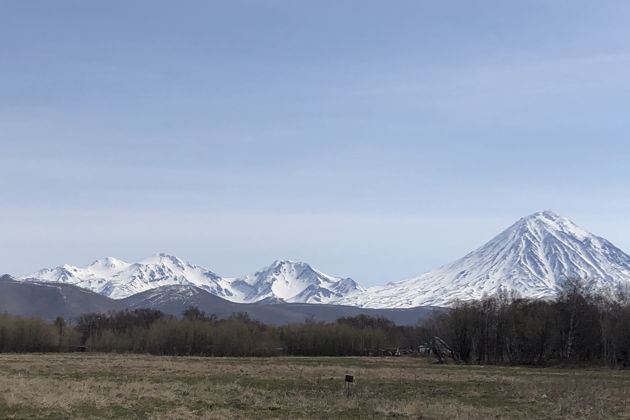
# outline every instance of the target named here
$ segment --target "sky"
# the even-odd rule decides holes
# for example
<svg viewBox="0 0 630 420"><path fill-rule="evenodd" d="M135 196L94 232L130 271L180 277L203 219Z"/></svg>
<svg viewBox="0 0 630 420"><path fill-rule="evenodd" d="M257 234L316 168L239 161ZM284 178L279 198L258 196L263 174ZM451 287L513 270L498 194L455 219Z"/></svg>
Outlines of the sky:
<svg viewBox="0 0 630 420"><path fill-rule="evenodd" d="M82 266L107 255L134 262L157 252L167 252L228 277L251 273L277 259L304 260L325 273L353 278L365 287L416 276L460 257L479 246L523 216L550 208L630 253L630 1L534 0L525 2L487 1L292 1L44 1L0 0L0 271L20 275L65 263Z"/></svg>

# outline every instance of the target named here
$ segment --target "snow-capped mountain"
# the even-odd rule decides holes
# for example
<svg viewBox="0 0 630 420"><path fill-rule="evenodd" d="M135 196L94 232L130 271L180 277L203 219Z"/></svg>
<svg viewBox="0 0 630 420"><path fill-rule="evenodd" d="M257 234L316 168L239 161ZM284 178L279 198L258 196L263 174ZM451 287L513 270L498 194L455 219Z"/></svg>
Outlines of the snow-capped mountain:
<svg viewBox="0 0 630 420"><path fill-rule="evenodd" d="M84 268L67 265L42 270L19 278L25 281L56 282L76 285L115 299L119 299L163 286L178 285L198 287L220 297L236 302L242 303L263 301L270 302L328 303L362 290L351 278L344 279L330 276L314 269L306 263L287 261L278 261L252 275L239 278L223 278L207 269L190 264L176 257L165 254L157 254L134 264L130 264L114 258L107 258L96 261Z"/></svg>
<svg viewBox="0 0 630 420"><path fill-rule="evenodd" d="M157 254L134 264L130 264L114 258L106 258L96 261L84 268L66 265L50 269L44 269L32 274L20 278L24 280L32 280L48 282L59 282L76 285L115 299L123 298L140 292L167 285L193 285L220 296L231 296L229 284L214 273L204 268L192 265L176 257L164 254Z"/></svg>
<svg viewBox="0 0 630 420"><path fill-rule="evenodd" d="M306 263L285 260L276 262L250 276L234 280L232 284L233 289L243 302L251 302L264 300L277 299L287 302L316 303L330 303L352 294L363 291L361 287L353 280L349 278L344 279L330 276L314 269Z"/></svg>
<svg viewBox="0 0 630 420"><path fill-rule="evenodd" d="M601 285L614 285L630 281L630 257L605 239L589 233L568 220L550 211L536 213L521 219L483 246L460 259L428 273L409 279L363 290L353 279L334 277L323 273L302 262L278 261L252 275L238 278L222 278L211 271L165 254L157 254L133 265L111 257L99 260L84 268L65 265L36 272L20 279L71 284L117 299L163 286L195 286L222 298L239 303L276 303L280 302L341 304L373 308L406 308L418 306L448 306L456 300L470 300L493 294L500 290L515 291L524 297L541 298L554 296L566 277L578 277L596 280Z"/></svg>
<svg viewBox="0 0 630 420"><path fill-rule="evenodd" d="M447 306L457 300L468 300L480 298L485 294L492 295L501 289L517 291L524 297L540 298L555 296L559 286L567 277L577 277L595 280L601 285L614 285L621 282L630 282L630 257L605 239L589 233L567 219L546 210L521 219L486 244L462 258L428 273L410 279L368 289L364 293L351 295L338 303L377 308L394 307L402 308L426 305Z"/></svg>

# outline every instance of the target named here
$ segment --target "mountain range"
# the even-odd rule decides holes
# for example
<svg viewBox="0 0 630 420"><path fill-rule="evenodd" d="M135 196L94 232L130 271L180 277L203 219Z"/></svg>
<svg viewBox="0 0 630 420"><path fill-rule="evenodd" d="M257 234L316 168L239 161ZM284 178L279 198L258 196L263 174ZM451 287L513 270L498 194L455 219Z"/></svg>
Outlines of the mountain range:
<svg viewBox="0 0 630 420"><path fill-rule="evenodd" d="M83 268L69 265L64 265L49 269L44 269L19 279L26 281L49 282L75 285L115 299L119 299L162 286L175 285L195 286L215 295L235 302L246 303L265 301L272 302L329 303L363 290L352 279L335 277L319 272L306 263L285 260L277 261L255 273L241 278L223 278L209 270L186 262L177 257L160 253L133 264L111 257L98 260Z"/></svg>
<svg viewBox="0 0 630 420"><path fill-rule="evenodd" d="M164 292L163 286L190 286L234 303L303 303L344 305L368 308L409 308L421 306L448 306L459 300L470 300L493 294L501 290L517 292L524 297L545 298L554 296L567 277L589 278L607 286L630 282L630 256L604 239L588 232L569 220L550 211L544 211L522 218L484 245L465 256L428 273L405 280L365 289L349 278L331 276L315 269L307 263L279 260L253 274L237 278L222 277L205 268L190 264L179 258L165 254L158 254L133 264L112 258L98 260L84 268L64 265L20 277L21 281L59 283L78 286L114 299L122 299L159 288Z"/></svg>
<svg viewBox="0 0 630 420"><path fill-rule="evenodd" d="M220 318L226 318L236 313L246 313L252 318L265 323L278 325L303 322L309 317L317 321L331 322L341 317L363 315L384 317L400 325L414 325L442 308L423 307L403 309L376 309L339 305L277 302L273 303L239 303L226 300L198 287L189 285L173 285L161 286L132 295L122 299L113 299L74 285L60 283L26 282L17 280L8 275L0 276L0 312L23 317L39 317L50 320L60 316L71 322L75 322L80 315L93 312L104 313L129 309L149 308L159 310L168 315L180 316L187 307L194 306L209 314L213 314Z"/></svg>

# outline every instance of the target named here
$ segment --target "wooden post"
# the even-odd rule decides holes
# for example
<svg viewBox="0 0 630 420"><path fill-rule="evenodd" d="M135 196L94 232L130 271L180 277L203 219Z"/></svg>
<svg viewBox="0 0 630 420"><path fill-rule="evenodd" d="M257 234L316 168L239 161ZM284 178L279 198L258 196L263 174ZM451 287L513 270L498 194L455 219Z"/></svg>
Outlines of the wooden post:
<svg viewBox="0 0 630 420"><path fill-rule="evenodd" d="M350 383L353 383L354 377L350 375L346 375L345 378L346 386L347 384L346 395L348 397L350 397L351 394L350 389Z"/></svg>

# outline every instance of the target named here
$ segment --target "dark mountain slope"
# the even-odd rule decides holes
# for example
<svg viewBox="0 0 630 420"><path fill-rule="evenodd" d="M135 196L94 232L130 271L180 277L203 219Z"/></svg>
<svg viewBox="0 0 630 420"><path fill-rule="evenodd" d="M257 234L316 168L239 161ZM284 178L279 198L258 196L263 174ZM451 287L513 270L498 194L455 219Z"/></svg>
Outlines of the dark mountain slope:
<svg viewBox="0 0 630 420"><path fill-rule="evenodd" d="M55 283L24 282L15 280L11 276L5 275L0 278L0 311L14 316L41 317L47 319L53 319L59 315L69 320L76 319L79 315L89 312L98 312L102 313L124 309L125 307L122 303L93 292L71 285Z"/></svg>

